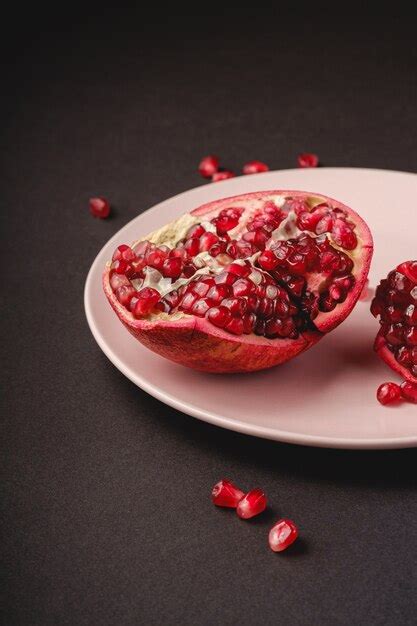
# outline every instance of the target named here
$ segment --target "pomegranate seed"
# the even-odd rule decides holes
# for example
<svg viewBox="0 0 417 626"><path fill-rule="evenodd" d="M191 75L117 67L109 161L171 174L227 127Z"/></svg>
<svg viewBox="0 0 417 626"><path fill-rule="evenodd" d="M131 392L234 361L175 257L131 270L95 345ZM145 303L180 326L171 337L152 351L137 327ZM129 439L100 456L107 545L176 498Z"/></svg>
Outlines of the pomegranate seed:
<svg viewBox="0 0 417 626"><path fill-rule="evenodd" d="M117 260L119 261L115 261L112 265L112 268L119 274L127 274L129 268L129 264L126 261L122 260Z"/></svg>
<svg viewBox="0 0 417 626"><path fill-rule="evenodd" d="M407 308L405 312L405 320L408 325L412 326L416 326L417 324L417 305L413 304L410 304Z"/></svg>
<svg viewBox="0 0 417 626"><path fill-rule="evenodd" d="M110 278L110 284L113 291L116 291L119 287L124 286L129 286L130 282L128 278L123 274L119 274L116 272L112 272Z"/></svg>
<svg viewBox="0 0 417 626"><path fill-rule="evenodd" d="M253 332L256 322L256 316L252 313L249 312L244 315L242 319L243 325L243 330L244 334L250 334Z"/></svg>
<svg viewBox="0 0 417 626"><path fill-rule="evenodd" d="M110 204L105 198L101 197L96 197L94 198L90 198L89 202L89 206L91 214L95 217L102 219L104 219L108 217L110 213Z"/></svg>
<svg viewBox="0 0 417 626"><path fill-rule="evenodd" d="M224 171L215 172L212 176L212 182L218 182L235 177L235 175L232 171L228 170L222 170Z"/></svg>
<svg viewBox="0 0 417 626"><path fill-rule="evenodd" d="M205 232L206 232L204 227L200 224L197 224L193 226L187 231L186 238L187 240L191 238L199 238Z"/></svg>
<svg viewBox="0 0 417 626"><path fill-rule="evenodd" d="M216 226L217 231L220 236L231 230L237 226L239 222L239 216L232 216L224 215L214 219L213 222Z"/></svg>
<svg viewBox="0 0 417 626"><path fill-rule="evenodd" d="M396 358L397 362L406 367L408 367L413 364L412 357L412 351L411 349L406 347L407 346L402 346L397 350L396 354Z"/></svg>
<svg viewBox="0 0 417 626"><path fill-rule="evenodd" d="M188 263L184 265L183 270L182 272L185 277L188 278L192 277L195 273L196 272L196 268L192 263Z"/></svg>
<svg viewBox="0 0 417 626"><path fill-rule="evenodd" d="M119 260L123 260L127 262L131 261L136 258L136 256L132 249L127 245L123 244L119 246L118 247L113 254L112 259L114 261Z"/></svg>
<svg viewBox="0 0 417 626"><path fill-rule="evenodd" d="M239 335L243 334L244 330L243 320L241 318L233 317L226 327L225 326L226 330L233 334L238 335Z"/></svg>
<svg viewBox="0 0 417 626"><path fill-rule="evenodd" d="M192 238L188 240L187 240L185 244L184 243L184 248L190 257L194 257L199 253L200 249L200 240L197 238Z"/></svg>
<svg viewBox="0 0 417 626"><path fill-rule="evenodd" d="M133 296L137 293L134 287L130 285L124 285L116 289L115 294L117 298L122 305L126 307L128 306Z"/></svg>
<svg viewBox="0 0 417 626"><path fill-rule="evenodd" d="M207 293L211 287L211 281L207 280L206 281L202 280L203 281L199 281L196 283L192 284L192 292L201 297L203 297L207 295ZM212 283L213 285L214 283L214 279Z"/></svg>
<svg viewBox="0 0 417 626"><path fill-rule="evenodd" d="M243 315L247 308L247 303L244 298L238 297L240 298L227 298L222 301L222 305L229 309L233 315Z"/></svg>
<svg viewBox="0 0 417 626"><path fill-rule="evenodd" d="M211 305L206 299L197 299L191 308L191 312L195 315L200 317L204 317L209 309L210 309Z"/></svg>
<svg viewBox="0 0 417 626"><path fill-rule="evenodd" d="M230 481L226 479L223 479L214 486L212 490L212 499L213 503L217 506L223 507L236 508L239 502L245 495L239 488Z"/></svg>
<svg viewBox="0 0 417 626"><path fill-rule="evenodd" d="M269 171L269 167L264 163L260 161L256 160L246 163L243 167L243 174L247 175L259 173Z"/></svg>
<svg viewBox="0 0 417 626"><path fill-rule="evenodd" d="M199 247L200 252L204 251L208 251L211 247L213 245L217 243L218 241L218 237L214 234L210 232L206 232L201 236L200 241L200 249Z"/></svg>
<svg viewBox="0 0 417 626"><path fill-rule="evenodd" d="M312 153L300 153L297 158L297 162L299 167L304 168L317 167L319 162L318 156L316 154Z"/></svg>
<svg viewBox="0 0 417 626"><path fill-rule="evenodd" d="M218 327L223 328L230 322L231 318L231 312L227 308L223 306L213 307L207 312L206 316L209 321L213 324Z"/></svg>
<svg viewBox="0 0 417 626"><path fill-rule="evenodd" d="M288 548L298 537L298 528L292 520L283 518L279 520L271 529L269 533L269 547L275 552L280 552Z"/></svg>
<svg viewBox="0 0 417 626"><path fill-rule="evenodd" d="M414 384L409 382L403 382L401 386L401 391L403 398L412 403L416 403L417 405L417 385Z"/></svg>
<svg viewBox="0 0 417 626"><path fill-rule="evenodd" d="M380 385L377 390L377 398L380 403L384 405L390 404L397 403L401 400L401 391L400 387L396 384L392 382L388 382Z"/></svg>
<svg viewBox="0 0 417 626"><path fill-rule="evenodd" d="M182 300L180 307L181 309L186 311L191 310L194 303L197 299L196 295L190 292L186 294Z"/></svg>
<svg viewBox="0 0 417 626"><path fill-rule="evenodd" d="M225 284L220 284L216 285L213 285L209 290L207 294L207 298L213 301L217 304L221 302L225 298L227 298L230 294L230 289L229 285Z"/></svg>
<svg viewBox="0 0 417 626"><path fill-rule="evenodd" d="M205 178L210 178L218 171L219 165L219 158L213 155L208 156L204 157L201 161L199 165L198 170L201 176Z"/></svg>
<svg viewBox="0 0 417 626"><path fill-rule="evenodd" d="M215 283L218 285L223 284L232 285L237 279L237 275L230 272L224 271L223 271L215 277Z"/></svg>
<svg viewBox="0 0 417 626"><path fill-rule="evenodd" d="M273 270L279 265L279 260L275 254L270 250L264 250L258 258L258 263L261 268L267 271Z"/></svg>
<svg viewBox="0 0 417 626"><path fill-rule="evenodd" d="M237 512L238 516L242 519L248 519L253 517L263 512L267 506L267 502L266 497L264 493L261 489L257 488L248 492L240 501L237 506Z"/></svg>
<svg viewBox="0 0 417 626"><path fill-rule="evenodd" d="M246 296L252 293L256 290L256 286L248 279L243 278L237 280L232 287L234 297L242 296Z"/></svg>
<svg viewBox="0 0 417 626"><path fill-rule="evenodd" d="M155 304L159 301L160 295L158 291L152 288L147 287L140 290L137 294L138 299L135 305L134 310L134 315L138 317L146 315L150 313L154 307Z"/></svg>
<svg viewBox="0 0 417 626"><path fill-rule="evenodd" d="M417 346L417 326L413 326L415 327L410 327L406 332L405 331L404 338L408 346Z"/></svg>
<svg viewBox="0 0 417 626"><path fill-rule="evenodd" d="M156 269L161 270L163 265L166 258L166 254L158 248L157 249L149 252L146 256L146 264Z"/></svg>
<svg viewBox="0 0 417 626"><path fill-rule="evenodd" d="M179 277L181 273L183 264L181 259L177 257L170 257L164 261L161 269L162 273L165 277L175 278L175 279Z"/></svg>
<svg viewBox="0 0 417 626"><path fill-rule="evenodd" d="M338 219L333 223L332 236L334 241L338 245L348 250L353 250L357 245L357 239L355 234L352 230L346 223L344 220Z"/></svg>

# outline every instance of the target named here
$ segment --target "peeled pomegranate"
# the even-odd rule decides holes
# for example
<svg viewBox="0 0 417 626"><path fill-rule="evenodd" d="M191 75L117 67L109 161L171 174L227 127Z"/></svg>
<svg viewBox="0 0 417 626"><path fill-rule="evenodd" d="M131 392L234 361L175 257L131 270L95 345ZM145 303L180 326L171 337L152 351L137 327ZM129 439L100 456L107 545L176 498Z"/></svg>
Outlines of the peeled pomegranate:
<svg viewBox="0 0 417 626"><path fill-rule="evenodd" d="M395 371L408 381L417 384L417 261L408 261L401 264L388 274L387 278L382 280L377 288L371 306L371 311L374 316L379 318L381 326L376 338L374 347L378 355Z"/></svg>
<svg viewBox="0 0 417 626"><path fill-rule="evenodd" d="M180 364L207 372L246 372L271 367L289 360L313 345L346 318L360 295L368 273L373 248L371 234L365 222L350 208L325 196L296 191L265 191L218 200L202 206L132 244L119 246L105 269L103 280L105 294L121 321L136 338L153 351Z"/></svg>

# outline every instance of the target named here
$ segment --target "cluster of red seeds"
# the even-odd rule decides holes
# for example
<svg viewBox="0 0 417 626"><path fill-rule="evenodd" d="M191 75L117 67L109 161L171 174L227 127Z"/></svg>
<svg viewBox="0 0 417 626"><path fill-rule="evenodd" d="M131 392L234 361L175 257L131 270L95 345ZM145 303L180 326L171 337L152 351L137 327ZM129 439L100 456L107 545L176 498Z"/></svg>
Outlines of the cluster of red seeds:
<svg viewBox="0 0 417 626"><path fill-rule="evenodd" d="M261 513L266 509L267 501L265 494L261 489L257 488L250 491L246 494L229 480L223 479L214 486L212 490L212 501L217 506L236 509L237 515L242 519L249 519ZM298 536L298 530L294 522L288 519L280 519L272 528L269 533L269 545L272 550L276 552L280 552L284 550L292 544Z"/></svg>
<svg viewBox="0 0 417 626"><path fill-rule="evenodd" d="M228 169L220 168L220 161L218 157L214 155L208 155L202 159L199 165L198 170L201 176L216 182L232 178L235 176L234 172ZM269 167L263 162L256 159L245 164L242 169L242 173L245 175L255 174L269 171ZM300 168L312 168L317 167L319 163L319 159L317 155L313 153L300 153L297 158L297 163Z"/></svg>
<svg viewBox="0 0 417 626"><path fill-rule="evenodd" d="M393 404L391 405L402 403L400 402L405 401L417 404L417 385L409 382L403 382L400 387L398 384L391 382L387 382L380 385L377 390L377 398L380 403L384 405Z"/></svg>
<svg viewBox="0 0 417 626"><path fill-rule="evenodd" d="M200 163L198 169L201 176L212 180L212 182L219 182L228 179L233 178L235 175L233 171L224 168L220 168L220 162L218 157L214 155L210 155L203 158ZM269 167L264 163L257 160L246 163L243 167L243 174L246 175L269 171Z"/></svg>
<svg viewBox="0 0 417 626"><path fill-rule="evenodd" d="M380 332L385 339L389 348L393 353L398 363L406 368L417 378L417 261L404 263L389 274L387 278L382 280L376 290L375 297L371 305L371 311L374 316L380 318L381 327Z"/></svg>
<svg viewBox="0 0 417 626"><path fill-rule="evenodd" d="M328 312L345 300L354 283L353 263L348 255L332 246L320 224L326 219L330 233L342 232L338 244L349 249L352 237L356 237L343 212L322 204L310 211L308 206L298 201L292 201L287 208L297 212L297 225L300 230L311 230L319 236L313 237L306 232L293 239L273 241L271 236L288 214L270 201L255 213L235 239L228 234L238 226L243 210L237 206L224 209L212 219L209 231L200 223L190 228L184 239L179 241L173 249L143 241L132 248L126 245L119 246L113 255L110 282L119 301L137 317L143 317L153 311L172 313L178 310L207 319L214 325L236 335L253 333L270 338L297 338L300 331L308 327L320 311ZM150 287L141 288L148 272L155 270L173 282L183 277L189 281L161 297L157 290ZM198 273L199 265L196 256L203 252L224 262L223 269L217 274ZM321 294L309 292L306 275L313 272L322 274L326 278Z"/></svg>

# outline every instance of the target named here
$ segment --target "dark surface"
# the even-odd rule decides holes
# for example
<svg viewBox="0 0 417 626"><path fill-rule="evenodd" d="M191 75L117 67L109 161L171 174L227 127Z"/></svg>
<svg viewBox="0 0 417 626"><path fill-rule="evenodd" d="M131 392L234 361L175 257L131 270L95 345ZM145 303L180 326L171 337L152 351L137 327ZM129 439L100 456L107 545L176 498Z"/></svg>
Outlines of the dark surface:
<svg viewBox="0 0 417 626"><path fill-rule="evenodd" d="M3 76L1 162L3 377L2 442L3 624L414 624L417 610L417 542L416 451L361 452L308 449L258 440L209 426L164 406L131 384L107 360L93 340L84 317L82 298L85 276L98 250L122 225L154 203L202 182L194 170L202 154L220 153L225 164L236 169L252 158L264 159L273 169L292 167L298 151L315 150L326 165L417 170L415 33L411 16L388 15L365 19L275 13L232 16L218 6L213 17L155 16L146 22L141 14L103 11L96 15L32 15L3 22L4 34L11 33ZM233 512L214 509L208 496L213 483L227 475L245 488L263 486L273 509L252 522L240 522ZM267 546L267 533L275 517L289 515L299 523L302 539L284 555L274 555ZM107 195L116 207L113 218L103 222L91 218L86 205L90 195Z"/></svg>

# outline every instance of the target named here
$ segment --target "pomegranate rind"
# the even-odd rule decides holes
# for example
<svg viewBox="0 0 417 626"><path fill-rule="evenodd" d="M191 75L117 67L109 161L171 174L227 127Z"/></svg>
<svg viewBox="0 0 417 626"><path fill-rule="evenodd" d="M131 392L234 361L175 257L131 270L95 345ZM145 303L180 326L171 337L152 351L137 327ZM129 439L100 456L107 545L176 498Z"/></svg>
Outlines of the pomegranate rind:
<svg viewBox="0 0 417 626"><path fill-rule="evenodd" d="M148 240L159 245L165 242L169 245L177 224L186 217L187 229L193 223L197 223L202 216L206 219L216 215L224 208L242 206L247 211L256 211L264 202L278 198L313 199L315 203L328 202L346 211L348 217L355 225L358 246L350 255L354 263L353 272L355 283L344 303L340 304L331 313L320 312L314 322L315 329L305 331L296 339L268 339L262 336L250 335L235 336L214 326L204 318L197 317L183 313L171 316L160 314L144 319L136 319L117 299L110 285L110 262L103 273L103 289L110 304L123 324L131 334L150 350L172 361L197 370L213 373L241 373L266 369L286 362L313 346L328 332L337 326L349 315L361 293L368 273L373 251L372 236L366 224L358 214L338 201L317 193L287 190L275 190L247 194L225 198L200 206L187 215L136 241Z"/></svg>
<svg viewBox="0 0 417 626"><path fill-rule="evenodd" d="M403 378L409 382L417 384L417 378L413 376L413 375L409 369L401 365L396 359L394 353L390 350L386 341L380 330L376 337L374 344L374 349L377 354L391 369L397 373Z"/></svg>

